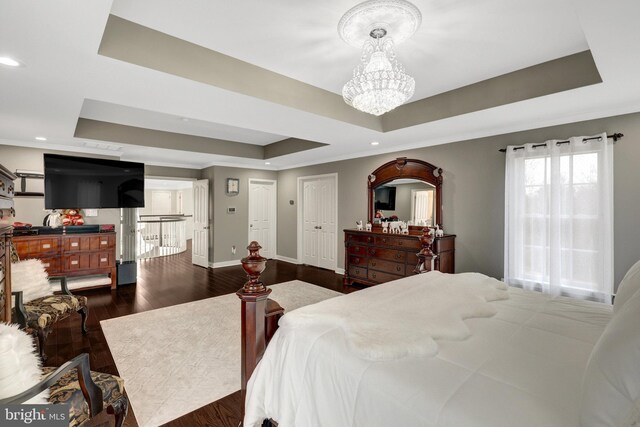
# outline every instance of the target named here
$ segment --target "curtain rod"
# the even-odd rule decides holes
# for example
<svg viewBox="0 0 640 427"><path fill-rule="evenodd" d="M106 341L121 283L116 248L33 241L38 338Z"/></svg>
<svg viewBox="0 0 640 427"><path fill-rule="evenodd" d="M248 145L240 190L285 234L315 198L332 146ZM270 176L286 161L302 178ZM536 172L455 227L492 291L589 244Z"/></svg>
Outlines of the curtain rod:
<svg viewBox="0 0 640 427"><path fill-rule="evenodd" d="M615 133L612 135L607 135L607 138L612 138L616 142L624 136L622 133ZM593 137L589 138L583 138L583 142L591 140L600 140L602 137ZM567 140L565 141L560 141L556 142L556 145L567 144L571 141ZM546 143L537 144L533 145L534 148L538 147L542 147L547 145ZM526 148L523 146L513 148L514 151ZM501 152L506 153L507 149L503 148L498 150Z"/></svg>

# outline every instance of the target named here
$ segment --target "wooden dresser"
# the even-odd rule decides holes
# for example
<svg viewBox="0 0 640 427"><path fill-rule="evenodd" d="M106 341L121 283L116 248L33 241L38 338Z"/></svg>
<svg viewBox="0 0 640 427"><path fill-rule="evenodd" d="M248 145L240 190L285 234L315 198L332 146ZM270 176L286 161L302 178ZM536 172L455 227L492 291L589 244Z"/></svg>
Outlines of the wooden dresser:
<svg viewBox="0 0 640 427"><path fill-rule="evenodd" d="M11 318L11 270L10 249L12 234L12 226L15 214L13 198L14 192L14 180L18 178L0 164L0 322L10 322Z"/></svg>
<svg viewBox="0 0 640 427"><path fill-rule="evenodd" d="M106 274L111 278L111 289L115 289L117 276L116 271L116 232L107 233L57 234L44 234L29 236L17 236L13 238L14 244L21 259L36 258L42 260L50 276L69 276L67 277Z"/></svg>
<svg viewBox="0 0 640 427"><path fill-rule="evenodd" d="M421 250L420 235L389 234L376 231L371 232L345 229L345 267L344 284L349 285L355 282L367 285L375 285L415 274L414 270L418 262L417 253ZM437 256L434 261L434 269L446 273L454 273L455 267L455 235L445 235L444 237L436 238L433 243L433 251Z"/></svg>

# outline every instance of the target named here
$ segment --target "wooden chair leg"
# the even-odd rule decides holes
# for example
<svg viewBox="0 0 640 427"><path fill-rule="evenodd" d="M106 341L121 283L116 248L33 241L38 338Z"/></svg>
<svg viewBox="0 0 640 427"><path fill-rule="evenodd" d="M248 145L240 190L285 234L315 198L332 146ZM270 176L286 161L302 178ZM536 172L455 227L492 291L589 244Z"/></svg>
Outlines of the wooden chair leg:
<svg viewBox="0 0 640 427"><path fill-rule="evenodd" d="M44 351L46 340L50 332L50 328L39 328L37 331L37 338L38 344L39 354L42 360L42 362L46 362L47 358L47 356Z"/></svg>
<svg viewBox="0 0 640 427"><path fill-rule="evenodd" d="M88 308L85 306L78 310L78 312L81 316L81 326L82 334L85 335L87 334L86 321L87 320Z"/></svg>
<svg viewBox="0 0 640 427"><path fill-rule="evenodd" d="M129 402L126 396L121 396L112 404L107 407L107 413L113 415L115 419L115 427L122 427L128 411Z"/></svg>

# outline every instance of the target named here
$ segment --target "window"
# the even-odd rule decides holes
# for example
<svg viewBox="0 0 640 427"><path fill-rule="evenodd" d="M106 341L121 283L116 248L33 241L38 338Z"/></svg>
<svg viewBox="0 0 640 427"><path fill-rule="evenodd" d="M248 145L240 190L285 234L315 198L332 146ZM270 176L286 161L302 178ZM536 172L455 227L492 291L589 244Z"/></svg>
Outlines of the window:
<svg viewBox="0 0 640 427"><path fill-rule="evenodd" d="M507 149L506 171L505 246L505 279L509 284L556 294L566 294L604 301L609 300L612 292L612 212L613 208L612 187L612 145L603 134L600 139L583 142L583 138L572 138L568 144L557 145L557 141L547 141L546 146L529 144L518 150Z"/></svg>

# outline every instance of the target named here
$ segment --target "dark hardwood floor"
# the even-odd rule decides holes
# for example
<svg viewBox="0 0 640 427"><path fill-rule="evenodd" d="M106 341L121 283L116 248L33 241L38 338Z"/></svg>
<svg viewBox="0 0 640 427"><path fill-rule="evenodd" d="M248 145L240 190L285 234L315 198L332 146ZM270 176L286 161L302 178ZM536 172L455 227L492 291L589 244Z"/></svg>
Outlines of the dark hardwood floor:
<svg viewBox="0 0 640 427"><path fill-rule="evenodd" d="M138 262L138 280L136 284L123 286L113 291L107 288L74 292L88 297L89 315L87 323L89 333L84 337L80 332L80 316L73 316L57 324L47 340L46 351L48 355L47 366L58 366L81 353L90 353L91 370L114 374L118 372L99 323L102 320L222 295L235 292L245 283L246 277L240 266L210 269L193 266L191 262L191 251L180 254ZM262 277L265 284L270 285L296 279L342 292L348 292L355 289L350 287L343 288L342 277L331 271L313 267L296 265L280 261L270 260ZM171 422L166 425L187 427L204 426L228 426L237 427L240 420L240 394L237 392ZM137 426L134 407L126 418L125 426ZM238 376L240 367L240 354L238 354Z"/></svg>

